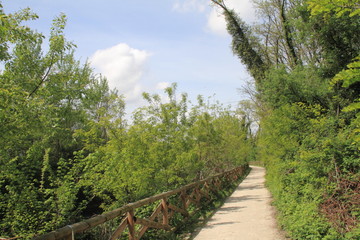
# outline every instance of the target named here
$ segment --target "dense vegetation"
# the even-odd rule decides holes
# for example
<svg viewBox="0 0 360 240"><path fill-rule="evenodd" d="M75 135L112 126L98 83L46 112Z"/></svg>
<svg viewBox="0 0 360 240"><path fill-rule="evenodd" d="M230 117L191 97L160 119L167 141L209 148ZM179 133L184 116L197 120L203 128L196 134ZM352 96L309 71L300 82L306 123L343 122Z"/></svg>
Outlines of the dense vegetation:
<svg viewBox="0 0 360 240"><path fill-rule="evenodd" d="M214 4L223 9L227 24L227 28L233 39L232 46L233 51L247 67L255 82L255 90L247 89L256 99L257 110L260 120L260 127L257 138L257 158L265 163L267 170L267 183L274 197L274 203L278 210L280 223L292 239L359 239L360 233L360 111L360 6L358 1L348 0L329 1L325 0L272 0L254 1L261 20L259 25L247 26L235 12L227 7L224 1L213 0Z"/></svg>
<svg viewBox="0 0 360 240"><path fill-rule="evenodd" d="M66 23L66 17L62 14L54 20L48 40L40 33L26 26L26 21L38 19L37 15L26 9L13 14L7 14L0 5L0 59L3 69L0 74L0 237L21 237L29 238L33 235L52 230L141 198L155 194L242 164L252 157L253 141L251 137L249 117L244 110L231 111L222 105L199 96L197 104L190 104L186 94L177 94L175 84L165 90L168 98L165 102L158 95L144 94L144 98L148 101L148 105L137 109L128 124L124 115L124 99L115 91L110 89L105 78L95 74L88 63L83 64L74 58L75 45L67 40L63 33Z"/></svg>
<svg viewBox="0 0 360 240"><path fill-rule="evenodd" d="M233 39L232 50L247 67L255 82L255 88L246 90L256 102L243 104L243 108L233 112L217 103L211 103L200 96L197 103L192 105L185 94L176 94L176 84L165 90L168 98L165 102L157 95L143 93L149 105L136 109L129 124L126 120L124 100L118 92L110 89L105 78L95 74L88 63L83 64L74 58L75 45L67 40L63 33L67 18L62 14L55 19L45 48L45 36L26 26L26 21L38 19L28 8L13 14L5 13L0 5L0 60L3 67L0 76L0 237L30 236L34 234L48 231L124 204L233 167L256 157L265 163L267 170L267 183L274 197L274 203L279 211L280 223L292 239L356 239L360 234L360 61L360 9L356 0L270 0L256 1L256 7L261 18L260 24L249 26L221 0L212 1L223 10L229 32ZM255 142L251 135L249 106L255 108L260 123Z"/></svg>

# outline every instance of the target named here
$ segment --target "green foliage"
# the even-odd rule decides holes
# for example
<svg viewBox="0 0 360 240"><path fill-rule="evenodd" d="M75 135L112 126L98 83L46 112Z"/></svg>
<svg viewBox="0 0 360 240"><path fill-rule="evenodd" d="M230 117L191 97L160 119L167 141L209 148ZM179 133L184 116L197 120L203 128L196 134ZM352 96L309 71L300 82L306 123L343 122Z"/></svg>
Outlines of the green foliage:
<svg viewBox="0 0 360 240"><path fill-rule="evenodd" d="M236 13L225 6L224 1L212 1L222 8L228 25L228 31L233 39L233 52L239 56L254 78L258 92L252 95L256 98L260 119L260 127L257 138L257 160L263 161L267 169L267 184L274 197L274 204L278 207L280 223L292 239L356 239L359 226L359 192L358 183L360 167L359 156L359 93L359 44L360 22L358 1L347 0L291 1L264 0L255 2L260 18L259 25L245 27ZM247 64L249 49L255 51L251 55L254 60L252 64ZM263 59L266 65L257 64L257 59ZM259 75L253 73L260 71Z"/></svg>
<svg viewBox="0 0 360 240"><path fill-rule="evenodd" d="M322 67L325 77L334 77L337 73L345 68L354 58L358 56L358 52L360 47L359 39L360 35L358 31L360 27L360 17L350 17L345 15L338 18L334 17L324 20L319 16L315 16L311 17L311 21L314 21L314 29L317 33L317 37L322 48L323 56L324 58L321 62Z"/></svg>
<svg viewBox="0 0 360 240"><path fill-rule="evenodd" d="M228 33L232 36L232 50L234 54L238 56L242 63L245 65L252 76L257 82L261 82L263 79L266 72L269 67L265 61L259 49L259 45L256 40L252 39L254 38L249 28L234 11L227 8L223 0L212 0L213 3L222 8L224 16L226 20Z"/></svg>
<svg viewBox="0 0 360 240"><path fill-rule="evenodd" d="M328 98L332 94L327 81L320 77L318 72L314 69L301 66L296 67L293 71L289 72L286 69L284 65L277 68L270 70L267 75L267 80L258 85L261 92L261 99L272 108L277 108L286 104L300 102L308 104L319 104L323 106L328 106Z"/></svg>
<svg viewBox="0 0 360 240"><path fill-rule="evenodd" d="M259 82L263 80L267 67L263 60L261 55L257 52L256 45L250 40L251 36L247 27L243 21L241 21L234 12L225 10L224 12L227 23L227 31L231 34L233 38L232 47L234 54L236 54L247 67L252 76Z"/></svg>
<svg viewBox="0 0 360 240"><path fill-rule="evenodd" d="M67 40L64 35L66 16L62 14L54 19L50 32L47 51L42 48L47 39L41 34L22 25L24 21L36 19L37 16L26 9L14 14L6 14L0 7L0 59L4 64L4 69L0 74L0 162L0 236L5 237L22 237L30 240L34 235L43 233L142 198L177 187L182 185L234 167L249 160L252 151L253 141L250 131L248 118L244 112L231 111L217 103L206 105L200 96L198 105L191 107L185 93L178 99L175 84L165 90L168 99L161 99L159 95L143 94L149 104L136 110L131 124L126 124L124 117L124 100L116 91L110 90L106 79L94 74L88 63L82 64L74 58L75 45ZM105 226L98 231L106 231L115 226ZM96 238L90 234L86 236Z"/></svg>
<svg viewBox="0 0 360 240"><path fill-rule="evenodd" d="M324 116L324 111L321 107L316 105L308 107L303 104L287 104L275 110L265 119L258 145L259 152L258 157L265 162L268 171L267 178L267 183L275 199L275 204L280 213L279 221L284 228L293 239L343 239L340 233L336 231L321 213L320 206L324 199L324 193L334 191L337 187L336 181L329 184L329 176L335 176L338 180L346 178L348 174L359 172L359 162L356 156L356 148L349 137L349 130L343 125L343 130L337 131L339 124L337 119ZM356 215L356 210L352 209L352 213Z"/></svg>
<svg viewBox="0 0 360 240"><path fill-rule="evenodd" d="M91 188L94 195L104 200L101 207L105 209L112 209L125 203L138 200L145 197L171 189L238 165L247 161L251 151L250 147L251 141L247 141L251 136L247 135L248 127L242 124L242 119L235 113L221 108L217 105L211 106L206 106L200 101L199 105L189 109L186 93L182 95L180 100L176 99L176 84L165 90L168 98L164 103L158 95L144 94L144 98L148 101L148 105L137 109L133 116L133 124L112 136L105 146L99 148L93 153L84 158L83 162L87 165L84 170L84 176L80 184Z"/></svg>
<svg viewBox="0 0 360 240"><path fill-rule="evenodd" d="M212 1L224 11L228 30L233 39L232 48L256 80L257 114L261 119L255 142L251 129L250 113L243 109L232 111L218 103L211 104L199 96L197 105L190 105L186 94L177 95L175 83L164 91L168 99L146 93L142 95L149 104L135 110L131 124L124 122L124 102L117 92L109 89L106 79L94 74L88 63L82 64L74 58L75 45L65 39L66 18L63 14L54 19L50 32L47 52L42 47L46 38L41 34L24 26L22 22L38 18L28 8L14 14L6 14L0 5L0 60L6 68L0 74L0 192L0 235L8 237L21 236L27 238L128 203L211 175L255 159L264 162L267 169L267 183L274 196L281 224L293 239L357 239L359 228L358 190L353 183L359 179L360 122L359 109L359 12L357 3L348 0L328 1L286 1L269 0L257 5L265 20L255 28L246 25L236 13L225 6L224 1ZM115 227L111 225L99 230L103 232Z"/></svg>
<svg viewBox="0 0 360 240"><path fill-rule="evenodd" d="M329 17L332 13L336 13L335 17L340 17L346 14L347 14L351 17L355 16L360 15L360 9L358 4L357 1L351 0L321 0L319 1L308 1L310 11L311 10L311 15L327 14L324 16Z"/></svg>
<svg viewBox="0 0 360 240"><path fill-rule="evenodd" d="M355 83L360 82L360 56L359 56L355 58L353 62L347 65L347 69L345 69L340 72L333 78L333 82L334 84L340 81L342 81L342 87L344 87L346 88Z"/></svg>
<svg viewBox="0 0 360 240"><path fill-rule="evenodd" d="M3 46L13 45L12 52L8 52L8 47L1 48L5 51L1 60L5 62L5 68L1 75L0 96L1 100L0 107L0 141L2 145L0 152L1 165L0 172L0 231L2 236L29 236L59 227L80 217L79 213L86 207L92 196L78 196L81 192L81 186L77 184L80 177L76 152L84 148L83 144L75 140L76 130L83 129L84 132L104 117L110 123L112 114L116 114L117 102L123 105L121 98L109 91L106 80L95 77L87 63L83 66L73 58L74 45L66 41L63 34L66 18L62 15L54 20L49 41L49 49L47 53L43 53L41 46L43 42L43 36L38 33L20 25L22 21L35 18L28 9L12 15L7 15L2 12L2 22L5 18L2 30L8 34L4 39ZM105 126L98 127L97 147L106 141ZM102 108L101 104L107 107Z"/></svg>

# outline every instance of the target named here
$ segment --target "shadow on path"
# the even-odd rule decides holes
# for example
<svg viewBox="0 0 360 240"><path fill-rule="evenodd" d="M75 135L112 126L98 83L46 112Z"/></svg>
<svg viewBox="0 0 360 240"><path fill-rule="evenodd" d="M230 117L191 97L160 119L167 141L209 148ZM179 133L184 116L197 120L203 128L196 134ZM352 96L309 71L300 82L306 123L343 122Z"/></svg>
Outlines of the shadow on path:
<svg viewBox="0 0 360 240"><path fill-rule="evenodd" d="M258 240L280 240L284 238L277 228L270 202L271 196L265 186L265 169L261 167L251 167L252 169L250 173L244 181L238 186L234 192L207 222L205 226L194 233L190 239L201 240Z"/></svg>

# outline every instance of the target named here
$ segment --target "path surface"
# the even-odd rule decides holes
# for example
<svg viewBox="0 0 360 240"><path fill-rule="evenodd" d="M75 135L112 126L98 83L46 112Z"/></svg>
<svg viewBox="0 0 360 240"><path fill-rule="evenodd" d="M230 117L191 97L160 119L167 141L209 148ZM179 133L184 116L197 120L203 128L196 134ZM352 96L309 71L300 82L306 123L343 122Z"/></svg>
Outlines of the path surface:
<svg viewBox="0 0 360 240"><path fill-rule="evenodd" d="M198 235L193 239L198 240L280 240L284 238L277 228L274 216L274 210L272 206L270 206L271 198L269 191L265 188L264 183L265 169L260 167L251 166L252 170L245 180L239 185L235 191L226 201L222 207L218 210L201 230Z"/></svg>

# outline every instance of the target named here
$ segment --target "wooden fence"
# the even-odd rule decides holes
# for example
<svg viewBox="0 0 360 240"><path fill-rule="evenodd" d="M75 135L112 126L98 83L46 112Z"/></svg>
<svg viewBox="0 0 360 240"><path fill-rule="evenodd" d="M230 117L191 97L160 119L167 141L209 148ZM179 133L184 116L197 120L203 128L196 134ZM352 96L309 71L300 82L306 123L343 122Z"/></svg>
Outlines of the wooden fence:
<svg viewBox="0 0 360 240"><path fill-rule="evenodd" d="M81 233L116 218L122 218L121 223L111 235L110 240L118 239L123 232L128 229L129 240L139 240L149 228L162 229L168 231L174 230L177 226L171 226L169 220L173 217L175 213L179 213L186 219L195 212L189 212L189 207L192 206L196 209L212 200L210 192L217 192L222 189L223 185L229 182L235 181L246 172L248 165L244 165L234 169L187 185L180 188L149 197L114 210L74 224L66 226L46 234L35 237L36 240L74 240L76 233ZM138 217L134 213L136 209L156 202L160 202L155 210L147 219ZM173 201L168 201L170 197ZM173 199L178 199L174 203Z"/></svg>

